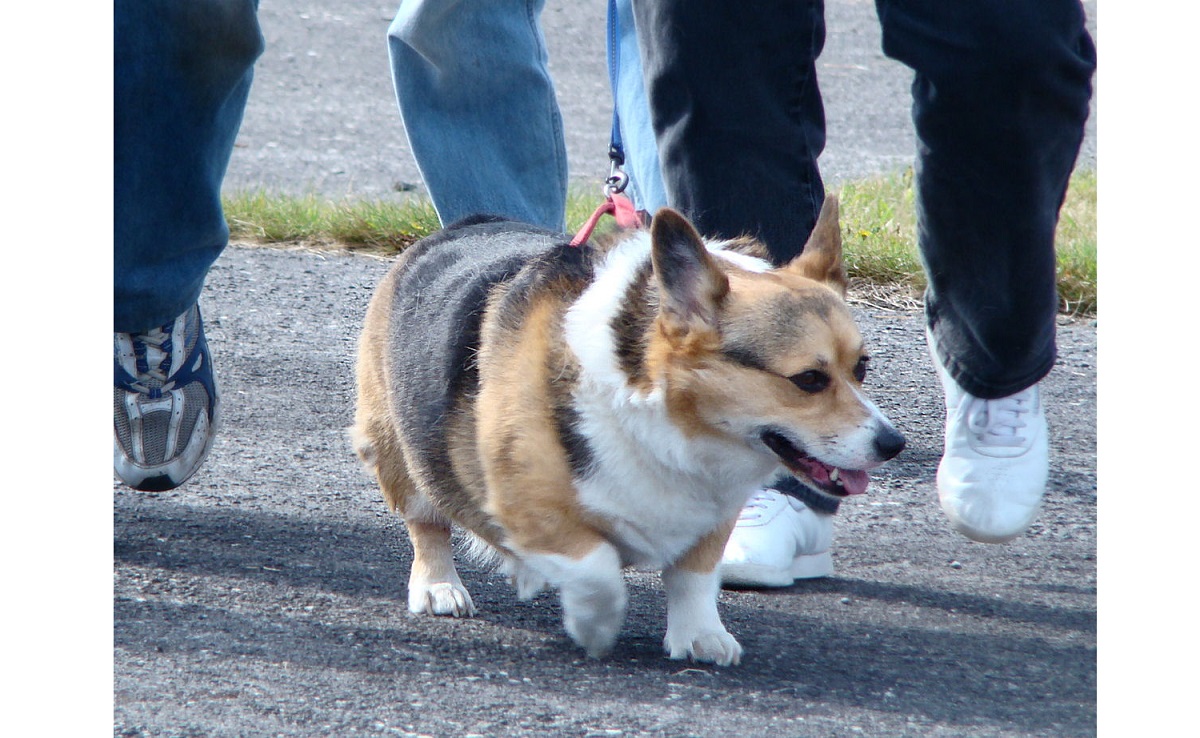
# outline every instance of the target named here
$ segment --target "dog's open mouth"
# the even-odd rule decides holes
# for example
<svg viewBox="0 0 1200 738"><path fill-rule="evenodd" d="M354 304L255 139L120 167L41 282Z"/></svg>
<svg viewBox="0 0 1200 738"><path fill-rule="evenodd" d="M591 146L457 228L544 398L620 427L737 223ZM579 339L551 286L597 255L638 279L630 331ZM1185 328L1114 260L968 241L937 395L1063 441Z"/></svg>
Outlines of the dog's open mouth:
<svg viewBox="0 0 1200 738"><path fill-rule="evenodd" d="M869 480L867 472L859 470L846 470L825 464L807 454L782 435L774 431L767 430L761 434L762 441L770 450L774 452L791 472L804 478L820 491L839 497L865 493Z"/></svg>

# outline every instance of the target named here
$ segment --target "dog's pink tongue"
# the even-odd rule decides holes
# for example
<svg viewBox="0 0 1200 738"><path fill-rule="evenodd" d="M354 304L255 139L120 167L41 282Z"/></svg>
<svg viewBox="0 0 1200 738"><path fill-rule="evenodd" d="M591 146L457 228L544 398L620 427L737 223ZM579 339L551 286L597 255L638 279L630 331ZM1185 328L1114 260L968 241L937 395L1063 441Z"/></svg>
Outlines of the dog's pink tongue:
<svg viewBox="0 0 1200 738"><path fill-rule="evenodd" d="M849 470L837 468L838 487L841 492L847 495L855 495L865 493L869 483L869 476L867 472L860 470ZM834 483L830 477L835 468L824 464L813 459L808 459L804 465L806 473L819 485L833 485Z"/></svg>
<svg viewBox="0 0 1200 738"><path fill-rule="evenodd" d="M867 472L855 470L845 470L839 469L838 473L843 489L850 495L861 494L865 493L869 483L869 476Z"/></svg>

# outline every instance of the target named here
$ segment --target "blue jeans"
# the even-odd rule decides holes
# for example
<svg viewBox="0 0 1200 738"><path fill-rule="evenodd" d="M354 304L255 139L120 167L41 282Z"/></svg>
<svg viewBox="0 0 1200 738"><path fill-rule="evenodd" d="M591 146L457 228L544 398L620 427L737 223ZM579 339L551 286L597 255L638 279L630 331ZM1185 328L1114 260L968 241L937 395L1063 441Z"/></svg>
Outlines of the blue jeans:
<svg viewBox="0 0 1200 738"><path fill-rule="evenodd" d="M114 332L141 332L170 322L197 301L208 270L227 243L229 236L220 201L220 190L249 93L255 61L265 46L257 21L258 0L114 0Z"/></svg>
<svg viewBox="0 0 1200 738"><path fill-rule="evenodd" d="M547 50L539 21L545 0L404 0L387 34L394 87L411 148L442 224L447 224L471 214L486 213L564 231L568 170L561 116L547 64ZM636 47L637 43L629 0L620 0L623 14L618 92L623 137L631 165L632 194L638 206L652 210L665 203ZM597 183L608 173L596 172Z"/></svg>
<svg viewBox="0 0 1200 738"><path fill-rule="evenodd" d="M639 209L653 214L657 209L668 205L668 197L661 170L659 157L644 80L634 13L631 0L616 0L618 42L616 63L618 72L615 95L622 141L626 157L625 169L630 179L626 193Z"/></svg>

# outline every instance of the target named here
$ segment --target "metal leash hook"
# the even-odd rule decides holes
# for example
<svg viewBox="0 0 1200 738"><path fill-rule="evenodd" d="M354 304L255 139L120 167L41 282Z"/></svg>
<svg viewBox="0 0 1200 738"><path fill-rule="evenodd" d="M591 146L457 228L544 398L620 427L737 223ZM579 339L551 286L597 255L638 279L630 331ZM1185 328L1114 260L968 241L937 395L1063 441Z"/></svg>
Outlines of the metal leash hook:
<svg viewBox="0 0 1200 738"><path fill-rule="evenodd" d="M611 160L609 177L604 181L603 192L606 198L624 192L629 183L629 176L622 168L624 161L624 155L615 144L610 149L609 155Z"/></svg>
<svg viewBox="0 0 1200 738"><path fill-rule="evenodd" d="M604 186L604 195L609 196L622 193L627 188L629 181L629 177L625 172L614 165L613 169L609 176L606 180Z"/></svg>

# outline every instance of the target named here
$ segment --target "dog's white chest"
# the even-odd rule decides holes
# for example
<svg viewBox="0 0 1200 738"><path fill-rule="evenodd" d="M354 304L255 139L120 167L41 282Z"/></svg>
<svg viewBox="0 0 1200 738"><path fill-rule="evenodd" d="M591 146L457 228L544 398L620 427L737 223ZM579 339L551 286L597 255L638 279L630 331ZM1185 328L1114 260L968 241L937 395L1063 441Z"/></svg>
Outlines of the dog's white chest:
<svg viewBox="0 0 1200 738"><path fill-rule="evenodd" d="M643 483L616 484L600 475L581 484L579 490L582 503L590 511L603 517L609 525L613 543L621 551L623 565L662 569L677 559L707 533L718 527L731 513L735 514L740 504L730 505L728 500L716 500L698 490ZM727 489L724 494L731 498L739 494ZM673 480L678 484L683 480Z"/></svg>
<svg viewBox="0 0 1200 738"><path fill-rule="evenodd" d="M750 494L773 474L773 466L755 459L739 459L726 448L703 442L689 442L691 464L675 467L664 465L659 455L664 451L625 434L591 438L598 458L605 459L587 479L576 483L580 502L588 510L606 520L614 543L621 550L624 564L652 568L661 568L673 562L697 543L699 539L736 515Z"/></svg>

